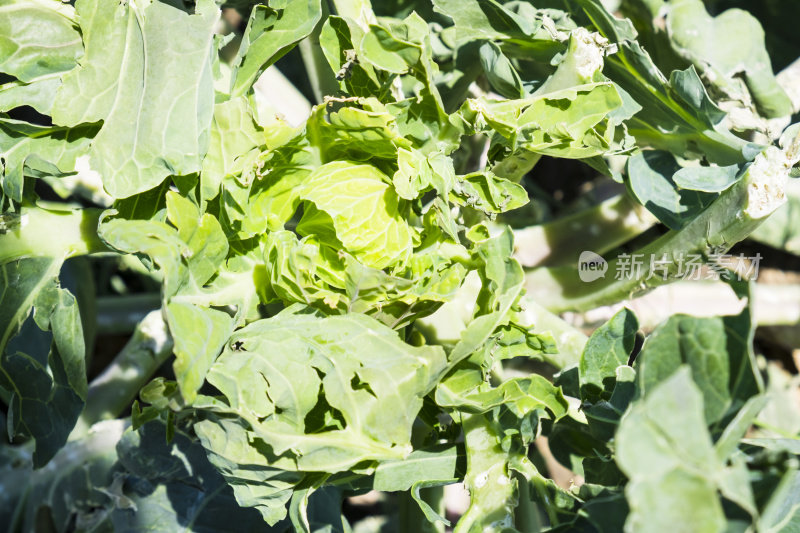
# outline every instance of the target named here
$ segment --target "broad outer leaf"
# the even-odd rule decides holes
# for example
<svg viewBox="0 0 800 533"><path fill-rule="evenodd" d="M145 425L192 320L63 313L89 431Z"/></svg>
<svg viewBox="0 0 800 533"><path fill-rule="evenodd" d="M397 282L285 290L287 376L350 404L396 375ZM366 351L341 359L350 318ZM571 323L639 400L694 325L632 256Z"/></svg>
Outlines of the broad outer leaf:
<svg viewBox="0 0 800 533"><path fill-rule="evenodd" d="M758 393L759 387L756 380L754 362L750 355L752 336L749 323L749 312L745 310L746 316L701 318L684 315L675 315L662 324L648 337L636 362L640 391L645 397L661 382L686 364L691 370L692 378L703 395L704 405L704 416L709 424L717 422L733 407L739 407L751 397Z"/></svg>
<svg viewBox="0 0 800 533"><path fill-rule="evenodd" d="M458 33L463 33L463 39L496 39L519 38L531 35L534 31L534 21L519 16L505 8L498 2L491 0L434 0L434 9L453 19Z"/></svg>
<svg viewBox="0 0 800 533"><path fill-rule="evenodd" d="M373 486L375 490L394 492L409 490L414 484L424 480L435 481L450 479L456 479L458 475L458 447L453 445L438 445L434 447L415 450L402 460L384 461L376 468Z"/></svg>
<svg viewBox="0 0 800 533"><path fill-rule="evenodd" d="M75 19L75 12L71 5L47 0L1 0L0 5L0 72L14 77L13 81L5 80L0 87L0 113L28 105L43 114L49 114L57 90L60 85L60 74L77 66L77 60L83 53L81 38Z"/></svg>
<svg viewBox="0 0 800 533"><path fill-rule="evenodd" d="M432 389L445 366L444 350L434 347L415 348L401 341L395 332L373 319L357 314L321 318L307 314L293 314L288 311L275 317L255 322L238 331L212 368L207 379L225 395L232 411L251 424L254 435L262 439L276 455L287 455L299 470L335 472L349 468L360 461L403 457L408 451L411 427L422 404L422 397Z"/></svg>
<svg viewBox="0 0 800 533"><path fill-rule="evenodd" d="M135 431L127 430L116 445L117 467L125 473L125 483L121 485L110 514L114 531L131 532L144 530L159 533L166 533L189 529L211 533L230 531L232 523L243 531L271 533L272 529L265 527L262 518L255 510L239 506L222 476L209 461L203 448L197 441L178 431L168 440L168 430L162 421L152 421ZM132 508L123 508L127 502Z"/></svg>
<svg viewBox="0 0 800 533"><path fill-rule="evenodd" d="M0 491L3 504L0 514L0 522L7 530L11 530L10 524L15 523L21 531L36 531L37 517L41 517L41 509L47 509L53 524L66 524L72 521L83 523L106 521L107 514L97 509L110 510L118 503L123 508L126 502L124 496L115 502L105 492L112 480L112 469L117 459L115 447L126 427L126 421L118 419L101 422L94 426L91 432L83 438L70 441L53 458L46 468L34 470L32 462L25 451L10 447L3 447L7 450L16 452L12 457L3 457L4 466L0 468ZM15 495L23 496L15 508L12 504ZM120 509L120 512L131 513L130 509Z"/></svg>
<svg viewBox="0 0 800 533"><path fill-rule="evenodd" d="M91 166L102 175L105 189L114 197L123 198L150 189L169 175L191 174L200 170L202 159L207 149L214 102L212 71L213 29L220 11L211 0L199 0L196 14L191 15L161 2L138 0L122 3L99 0L79 0L76 7L86 50L81 66L65 75L53 107L53 120L56 124L72 126L81 123L103 121L103 126L93 142L91 150Z"/></svg>
<svg viewBox="0 0 800 533"><path fill-rule="evenodd" d="M17 81L10 82L0 85L0 112L6 112L13 109L24 106L30 106L40 113L46 115L50 114L53 101L57 90L60 86L61 82L58 76L47 76L42 79L30 83L26 83Z"/></svg>
<svg viewBox="0 0 800 533"><path fill-rule="evenodd" d="M238 421L211 416L206 420L202 420L195 424L194 429L207 453L210 461L222 475L233 490L237 503L244 507L255 507L268 524L273 525L286 516L286 507L297 485L305 478L306 474L283 469L267 446L255 446L250 443L252 433L245 429L244 424Z"/></svg>
<svg viewBox="0 0 800 533"><path fill-rule="evenodd" d="M666 26L672 46L679 55L688 60L715 86L730 97L745 101L749 100L738 86L742 77L760 112L767 118L772 118L790 115L792 111L791 101L777 81L772 71L770 58L765 47L763 27L754 16L742 9L730 9L715 17L710 16L701 0L673 0L669 5Z"/></svg>
<svg viewBox="0 0 800 533"><path fill-rule="evenodd" d="M0 0L0 72L8 74L24 82L33 82L72 69L83 52L81 36L75 23L75 14L71 5L45 0Z"/></svg>
<svg viewBox="0 0 800 533"><path fill-rule="evenodd" d="M699 531L717 532L724 530L725 519L714 481L720 465L713 448L703 415L703 400L700 392L693 382L688 368L682 367L653 391L644 401L637 403L623 418L616 436L617 450L616 460L621 469L630 479L625 492L631 511L626 522L626 532Z"/></svg>

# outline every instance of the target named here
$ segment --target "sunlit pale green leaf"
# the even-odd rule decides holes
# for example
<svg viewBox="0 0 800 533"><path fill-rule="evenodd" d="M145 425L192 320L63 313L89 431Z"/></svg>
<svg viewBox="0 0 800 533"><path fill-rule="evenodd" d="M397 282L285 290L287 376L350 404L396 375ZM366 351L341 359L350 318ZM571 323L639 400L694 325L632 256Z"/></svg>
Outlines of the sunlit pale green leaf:
<svg viewBox="0 0 800 533"><path fill-rule="evenodd" d="M586 158L605 153L609 149L611 140L609 136L613 137L613 126L606 122L607 116L622 105L622 100L613 84L604 82L583 85L517 100L468 100L461 109L462 116L478 130L491 128L504 137L512 149L519 147L533 152L567 158Z"/></svg>
<svg viewBox="0 0 800 533"><path fill-rule="evenodd" d="M357 51L358 47L364 36L364 30L355 21L331 15L325 22L320 33L320 45L327 61L335 74L340 86L346 88L347 92L355 96L367 97L381 92L379 76L371 64L359 61Z"/></svg>
<svg viewBox="0 0 800 533"><path fill-rule="evenodd" d="M202 386L206 374L232 332L233 320L227 313L190 304L173 303L167 305L166 312L171 334L175 339L175 350L176 359L173 367L185 401L190 404L194 399L197 390ZM204 335L197 335L196 331L202 331Z"/></svg>
<svg viewBox="0 0 800 533"><path fill-rule="evenodd" d="M247 99L243 98L236 98L215 104L210 134L210 142L208 152L203 160L201 177L203 198L210 199L217 195L223 178L250 170L254 166L259 146L265 144L265 136L261 128L257 123Z"/></svg>
<svg viewBox="0 0 800 533"><path fill-rule="evenodd" d="M715 17L710 16L701 0L679 0L668 2L666 24L672 46L679 55L691 62L718 89L731 98L745 102L750 99L744 93L748 90L760 112L769 118L791 115L792 108L790 100L773 75L771 63L764 44L764 31L756 18L744 10L728 10ZM747 89L740 87L743 79Z"/></svg>
<svg viewBox="0 0 800 533"><path fill-rule="evenodd" d="M414 348L403 343L392 330L374 320L355 314L339 317L320 318L314 315L285 313L276 317L253 323L235 334L209 374L208 379L226 397L231 410L249 423L253 433L269 445L272 453L285 457L297 470L320 471L338 471L363 461L404 457L409 452L408 445L412 423L422 403L421 397L431 390L444 366L444 353L435 347Z"/></svg>
<svg viewBox="0 0 800 533"><path fill-rule="evenodd" d="M482 347L498 327L507 323L509 319L509 311L521 293L524 277L521 266L511 255L513 248L513 236L509 230L500 235L480 243L478 247L478 255L485 263L482 276L486 281L479 297L482 307L461 334L460 339L450 354L451 364L455 364L471 355Z"/></svg>
<svg viewBox="0 0 800 533"><path fill-rule="evenodd" d="M490 172L478 172L464 176L459 176L453 195L457 202L481 211L490 215L513 210L523 206L528 203L528 194L521 185L499 177Z"/></svg>
<svg viewBox="0 0 800 533"><path fill-rule="evenodd" d="M505 8L502 4L493 0L471 0L467 1L451 0L434 0L434 5L436 10L453 18L458 32L464 32L464 38L473 39L477 37L488 39L509 38L518 38L532 34L538 26L535 21L526 19Z"/></svg>
<svg viewBox="0 0 800 533"><path fill-rule="evenodd" d="M232 93L237 96L245 94L263 71L291 49L297 42L307 36L319 21L321 14L320 0L298 0L279 5L275 2L270 2L270 6L258 5L253 9L234 64L233 84Z"/></svg>
<svg viewBox="0 0 800 533"><path fill-rule="evenodd" d="M385 461L378 466L375 473L374 486L375 490L390 491L409 490L413 484L421 480L443 480L456 478L458 471L459 450L457 446L437 446L432 448L416 450L403 460Z"/></svg>
<svg viewBox="0 0 800 533"><path fill-rule="evenodd" d="M37 82L72 69L83 52L81 37L76 22L75 11L71 5L45 0L3 0L0 5L0 72L8 74L25 83Z"/></svg>
<svg viewBox="0 0 800 533"><path fill-rule="evenodd" d="M546 410L556 419L566 414L567 404L560 389L554 386L542 376L534 375L528 378L514 378L506 381L495 388L486 383L478 369L460 369L443 380L437 388L436 395L437 404L444 407L454 407L471 412L486 412L503 405L519 418L523 418L535 410Z"/></svg>
<svg viewBox="0 0 800 533"><path fill-rule="evenodd" d="M382 268L404 263L411 252L412 242L411 230L401 216L399 201L392 188L387 183L390 179L371 165L360 165L344 162L333 162L322 166L308 176L300 193L301 198L315 205L318 214L309 216L307 211L297 228L301 236L317 232L312 230L315 226L332 224L335 235L345 249L368 266Z"/></svg>
<svg viewBox="0 0 800 533"><path fill-rule="evenodd" d="M50 114L52 105L56 92L61 84L61 82L58 76L51 76L29 83L18 81L13 81L0 85L0 112L5 112L23 106L29 106L43 114Z"/></svg>
<svg viewBox="0 0 800 533"><path fill-rule="evenodd" d="M715 481L722 467L714 452L703 415L703 400L700 392L693 382L688 368L683 367L653 390L646 400L636 405L623 419L616 437L617 445L617 462L630 479L625 492L632 511L626 522L626 531L661 531L666 528L709 531L724 531L725 520Z"/></svg>
<svg viewBox="0 0 800 533"><path fill-rule="evenodd" d="M188 14L164 3L135 1L121 4L99 0L81 0L76 7L86 52L79 67L65 75L53 107L53 119L56 124L73 126L81 123L103 121L103 126L93 141L91 149L92 167L102 175L105 189L114 197L126 197L150 189L170 174L189 174L200 170L203 156L207 150L213 110L213 83L211 70L213 26L220 12L211 0L198 2L196 14Z"/></svg>

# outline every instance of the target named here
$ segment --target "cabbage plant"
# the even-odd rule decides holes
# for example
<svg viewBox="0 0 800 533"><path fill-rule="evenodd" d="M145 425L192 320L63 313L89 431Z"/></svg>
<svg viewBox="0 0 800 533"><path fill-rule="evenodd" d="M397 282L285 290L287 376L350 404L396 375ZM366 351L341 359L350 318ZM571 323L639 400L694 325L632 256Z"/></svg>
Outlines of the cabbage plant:
<svg viewBox="0 0 800 533"><path fill-rule="evenodd" d="M779 18L700 0L588 0L516 1L222 0L0 0L0 417L7 429L0 441L0 522L4 531L301 531L511 532L792 531L800 525L797 381L776 369L753 343L758 317L757 264L744 273L721 260L764 245L797 253L796 192L791 182L800 160L798 69L783 58L774 72L770 50L800 51L792 33L764 34ZM658 320L640 321L632 301L665 285L687 285L686 256L730 304L719 313L662 313ZM384 515L360 521L352 511L355 496L381 497ZM463 487L469 504L457 511L448 504L449 485Z"/></svg>

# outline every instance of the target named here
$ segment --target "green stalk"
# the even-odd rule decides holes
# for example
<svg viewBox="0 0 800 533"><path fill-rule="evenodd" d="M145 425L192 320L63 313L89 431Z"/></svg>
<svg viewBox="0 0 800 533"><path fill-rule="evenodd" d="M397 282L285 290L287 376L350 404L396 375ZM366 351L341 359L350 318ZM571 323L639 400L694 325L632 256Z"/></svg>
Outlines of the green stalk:
<svg viewBox="0 0 800 533"><path fill-rule="evenodd" d="M583 311L628 299L634 295L681 278L681 267L691 255L699 255L706 259L712 255L725 253L735 244L744 239L784 202L782 175L775 176L769 173L770 156L760 155L742 179L725 191L704 211L679 230L671 231L636 252L641 264L640 275L629 275L630 258L619 257L609 262L604 276L594 281L584 282L580 279L577 265L560 267L534 269L526 274L526 288L530 296L553 312L572 310ZM650 257L662 263L651 264ZM591 249L592 242L588 240L586 249Z"/></svg>
<svg viewBox="0 0 800 533"><path fill-rule="evenodd" d="M638 204L627 195L622 194L611 198L597 205L565 217L543 224L532 226L514 231L515 256L523 267L550 266L569 263L575 264L581 252L587 248L587 242L584 238L574 239L575 235L591 237L591 248L595 253L602 254L617 247L651 228L657 223L657 219L642 206Z"/></svg>
<svg viewBox="0 0 800 533"><path fill-rule="evenodd" d="M144 385L166 360L172 352L173 343L160 310L150 313L140 322L129 341L106 369L92 381L89 387L86 406L70 436L70 440L84 436L93 424L102 420L116 418L128 407Z"/></svg>
<svg viewBox="0 0 800 533"><path fill-rule="evenodd" d="M319 22L310 35L301 41L298 45L314 95L317 104L322 103L325 96L337 94L339 87L331 68L323 54L319 39L322 27L329 15L326 1L322 3L322 15Z"/></svg>
<svg viewBox="0 0 800 533"><path fill-rule="evenodd" d="M294 127L301 125L309 117L312 105L306 98L276 66L272 65L265 70L253 87L256 97L264 100L273 109L279 111L290 125Z"/></svg>
<svg viewBox="0 0 800 533"><path fill-rule="evenodd" d="M58 211L36 207L22 207L19 214L13 213L2 214L2 225L0 225L0 264L28 257L38 257L45 256L65 259L70 257L110 251L98 237L96 229L103 209L86 209L66 211Z"/></svg>
<svg viewBox="0 0 800 533"><path fill-rule="evenodd" d="M508 468L508 454L501 447L502 435L486 414L472 414L461 412L461 420L464 433L467 459L467 470L465 478L465 486L470 492L470 506L455 527L454 533L470 533L476 531L499 531L505 528L512 528L514 524L514 510L517 504L517 485Z"/></svg>
<svg viewBox="0 0 800 533"><path fill-rule="evenodd" d="M144 293L118 296L100 297L96 298L97 320L96 327L97 333L107 335L128 334L135 330L138 324L152 311L160 308L162 302L160 293Z"/></svg>
<svg viewBox="0 0 800 533"><path fill-rule="evenodd" d="M639 70L639 64L631 61L628 56L630 49L625 44L619 52L606 59L604 72L630 94L632 98L643 106L644 112L637 113L627 122L629 131L641 145L647 145L657 148L680 152L687 146L695 146L696 150L718 164L734 164L743 161L742 151L747 143L729 132L721 132L711 129L698 117L667 94L664 86L656 87ZM664 129L668 124L671 129L670 133L664 133ZM616 41L613 35L606 35L611 41Z"/></svg>

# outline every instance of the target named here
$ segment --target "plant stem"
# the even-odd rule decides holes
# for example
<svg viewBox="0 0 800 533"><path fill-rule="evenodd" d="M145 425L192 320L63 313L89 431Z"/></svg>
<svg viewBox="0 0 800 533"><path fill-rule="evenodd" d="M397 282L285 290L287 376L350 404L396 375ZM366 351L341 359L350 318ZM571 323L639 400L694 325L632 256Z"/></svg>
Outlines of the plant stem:
<svg viewBox="0 0 800 533"><path fill-rule="evenodd" d="M751 306L755 323L759 326L795 326L800 323L800 286L796 283L756 283L752 290L752 301L748 303L740 300L731 289L730 285L722 281L678 281L667 286L663 286L625 303L637 316L640 328L645 331L650 331L673 314L687 314L700 317L724 316L740 313L746 304ZM572 322L580 327L594 328L610 319L623 305L619 304L594 309L589 313L575 315ZM541 323L534 322L537 326Z"/></svg>
<svg viewBox="0 0 800 533"><path fill-rule="evenodd" d="M311 104L299 90L281 72L276 66L272 65L262 74L253 86L253 90L257 100L265 101L272 110L277 110L292 127L297 127L304 123L311 113Z"/></svg>
<svg viewBox="0 0 800 533"><path fill-rule="evenodd" d="M470 491L470 506L454 528L454 533L469 533L473 531L500 530L505 527L510 529L514 524L514 510L517 504L517 495L516 484L512 478L508 468L508 455L500 446L501 434L486 414L472 414L461 412L461 420L464 433L467 459L467 470L465 478L465 487Z"/></svg>
<svg viewBox="0 0 800 533"><path fill-rule="evenodd" d="M772 183L772 191L762 180L766 178L759 173L748 171L743 178L724 192L705 210L679 230L673 230L627 257L621 256L609 262L604 277L588 282L581 281L577 266L571 266L535 269L526 273L526 288L532 297L553 312L572 310L583 311L627 299L634 295L681 278L686 274L682 272L688 257L699 256L706 259L715 254L723 254L735 244L748 236L770 214L781 205L782 191ZM757 192L765 190L771 195L766 199ZM638 257L638 267L633 262L634 256Z"/></svg>
<svg viewBox="0 0 800 533"><path fill-rule="evenodd" d="M117 334L127 334L135 330L137 325L145 318L148 313L157 309L161 306L161 295L157 293L144 293L128 295L104 297L96 298L97 318L96 329L98 334L112 335Z"/></svg>
<svg viewBox="0 0 800 533"><path fill-rule="evenodd" d="M19 214L3 214L4 231L0 233L0 264L23 258L47 256L65 259L70 257L110 251L98 236L96 229L103 209L88 209L65 211L58 211L35 207L22 207Z"/></svg>
<svg viewBox="0 0 800 533"><path fill-rule="evenodd" d="M171 353L173 343L160 310L150 313L139 323L130 340L105 370L90 383L86 406L69 438L78 438L86 434L91 426L100 420L116 418L127 408L146 382L167 359Z"/></svg>
<svg viewBox="0 0 800 533"><path fill-rule="evenodd" d="M657 219L642 206L633 201L628 195L623 194L611 198L597 205L560 219L514 231L515 256L523 267L550 266L569 263L576 264L580 253L589 248L595 253L602 254L615 248L651 228L657 223ZM584 239L568 238L575 235L592 236L591 245Z"/></svg>
<svg viewBox="0 0 800 533"><path fill-rule="evenodd" d="M324 96L336 94L340 88L332 70L323 54L319 39L321 30L324 23L328 18L328 9L326 1L321 3L323 12L319 22L310 35L301 41L298 45L317 104L323 103Z"/></svg>

